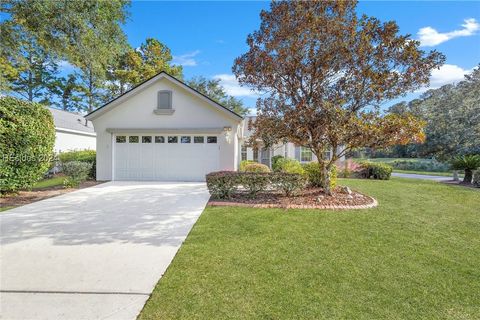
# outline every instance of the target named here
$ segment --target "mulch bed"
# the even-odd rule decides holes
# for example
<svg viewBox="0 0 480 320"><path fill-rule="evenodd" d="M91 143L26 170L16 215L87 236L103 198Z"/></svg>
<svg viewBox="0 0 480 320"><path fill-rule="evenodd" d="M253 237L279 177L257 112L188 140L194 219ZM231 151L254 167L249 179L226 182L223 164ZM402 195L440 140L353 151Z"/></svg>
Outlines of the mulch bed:
<svg viewBox="0 0 480 320"><path fill-rule="evenodd" d="M0 197L0 208L5 207L15 207L24 205L38 201L53 197L81 189L97 185L103 182L91 181L86 181L80 184L79 188L65 188L62 186L58 186L50 187L28 191L21 191Z"/></svg>
<svg viewBox="0 0 480 320"><path fill-rule="evenodd" d="M258 194L256 198L252 199L248 197L247 193L238 193L232 196L232 198L227 200L219 199L210 199L209 206L235 206L261 208L287 208L310 209L332 209L336 210L355 209L362 209L371 208L377 206L377 201L373 198L356 191L352 190L351 194L341 192L338 188L334 191L332 196L326 196L321 188L309 188L302 191L302 193L291 197L287 197L283 194L278 192L262 192Z"/></svg>

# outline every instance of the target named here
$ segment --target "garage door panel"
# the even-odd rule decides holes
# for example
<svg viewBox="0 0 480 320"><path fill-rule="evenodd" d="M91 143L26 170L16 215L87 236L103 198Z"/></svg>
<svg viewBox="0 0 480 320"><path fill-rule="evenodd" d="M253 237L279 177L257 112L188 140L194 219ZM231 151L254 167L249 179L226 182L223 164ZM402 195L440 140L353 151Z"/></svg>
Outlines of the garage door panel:
<svg viewBox="0 0 480 320"><path fill-rule="evenodd" d="M155 139L153 135L150 143L142 143L142 135L126 135L125 142L119 143L115 138L114 157L114 180L160 180L183 181L204 181L207 173L218 170L219 166L219 145L215 143L208 144L205 136L205 143L193 143L193 136L191 136L191 143L180 143L182 134L178 136L178 143L169 143L166 135L164 143L155 143ZM131 136L138 136L139 143L130 143L128 137Z"/></svg>

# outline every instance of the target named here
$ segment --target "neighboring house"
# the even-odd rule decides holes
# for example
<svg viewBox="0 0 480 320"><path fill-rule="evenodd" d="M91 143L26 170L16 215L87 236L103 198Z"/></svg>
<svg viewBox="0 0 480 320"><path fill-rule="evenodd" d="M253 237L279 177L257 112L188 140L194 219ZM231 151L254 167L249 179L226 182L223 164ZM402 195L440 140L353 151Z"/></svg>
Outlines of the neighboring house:
<svg viewBox="0 0 480 320"><path fill-rule="evenodd" d="M88 120L92 121L97 135L97 180L162 180L185 181L204 181L207 173L220 170L234 170L238 167L240 147L239 143L242 138L243 118L182 82L163 72L144 82L86 116Z"/></svg>
<svg viewBox="0 0 480 320"><path fill-rule="evenodd" d="M52 108L49 109L53 116L54 120L56 137L54 149L56 153L74 150L83 150L87 149L94 150L96 149L96 135L92 123L86 120L82 115Z"/></svg>
<svg viewBox="0 0 480 320"><path fill-rule="evenodd" d="M292 143L278 144L270 148L262 148L260 143L258 150L246 146L247 141L250 137L252 133L248 128L249 121L255 121L256 117L254 116L245 117L243 130L244 134L241 144L241 160L252 160L266 165L271 167L271 157L279 155L288 158L295 159L302 163L305 163L318 160L317 158L310 149L296 145ZM324 155L328 158L331 158L331 151L327 151ZM343 156L341 160L345 160Z"/></svg>

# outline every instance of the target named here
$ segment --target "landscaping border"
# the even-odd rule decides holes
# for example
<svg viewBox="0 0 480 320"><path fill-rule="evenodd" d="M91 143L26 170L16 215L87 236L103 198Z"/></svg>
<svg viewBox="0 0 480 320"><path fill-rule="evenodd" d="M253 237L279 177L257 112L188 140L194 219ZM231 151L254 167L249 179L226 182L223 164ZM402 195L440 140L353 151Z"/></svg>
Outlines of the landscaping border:
<svg viewBox="0 0 480 320"><path fill-rule="evenodd" d="M336 210L345 210L368 209L373 208L378 206L378 203L376 199L372 197L364 195L364 197L371 199L371 203L362 205L306 205L292 205L268 204L253 204L236 202L222 201L214 201L210 200L207 205L210 206L221 206L240 207L263 208L271 208L294 209L313 209Z"/></svg>

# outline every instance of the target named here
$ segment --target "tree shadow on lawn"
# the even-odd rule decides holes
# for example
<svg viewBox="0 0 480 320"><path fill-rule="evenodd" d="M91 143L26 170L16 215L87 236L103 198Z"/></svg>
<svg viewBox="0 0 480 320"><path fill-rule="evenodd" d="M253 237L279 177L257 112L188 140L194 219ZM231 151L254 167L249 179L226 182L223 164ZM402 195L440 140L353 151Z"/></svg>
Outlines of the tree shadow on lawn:
<svg viewBox="0 0 480 320"><path fill-rule="evenodd" d="M132 182L124 183L117 182L103 184L64 195L34 203L2 213L0 217L1 243L6 244L38 238L52 239L54 245L70 245L116 243L133 243L160 246L168 245L177 246L181 244L190 229L203 209L209 197L204 184L198 183L136 183Z"/></svg>

